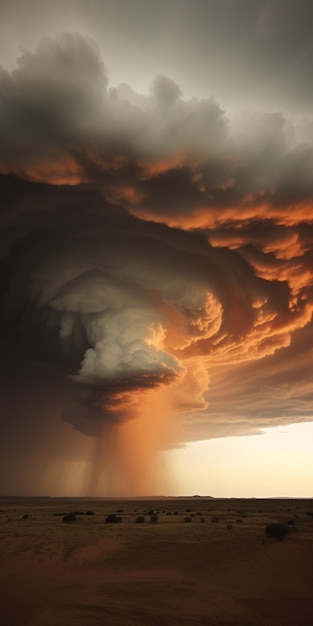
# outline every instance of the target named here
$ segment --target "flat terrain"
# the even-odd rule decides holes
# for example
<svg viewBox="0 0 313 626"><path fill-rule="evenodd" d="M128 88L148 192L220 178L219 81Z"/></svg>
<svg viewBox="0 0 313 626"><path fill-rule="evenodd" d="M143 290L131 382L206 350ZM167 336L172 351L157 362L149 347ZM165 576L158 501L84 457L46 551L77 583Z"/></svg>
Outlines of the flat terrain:
<svg viewBox="0 0 313 626"><path fill-rule="evenodd" d="M116 501L0 499L0 573L1 607L0 622L2 626L170 626L174 625L241 626L313 626L313 500L221 500L194 497L189 499L134 500ZM266 537L265 527L269 522L289 522L290 532L283 541ZM72 523L63 523L63 514L76 511L78 519ZM121 523L106 523L108 513L122 517ZM158 521L151 524L150 515L151 511L158 512ZM138 516L145 517L145 523L135 523Z"/></svg>

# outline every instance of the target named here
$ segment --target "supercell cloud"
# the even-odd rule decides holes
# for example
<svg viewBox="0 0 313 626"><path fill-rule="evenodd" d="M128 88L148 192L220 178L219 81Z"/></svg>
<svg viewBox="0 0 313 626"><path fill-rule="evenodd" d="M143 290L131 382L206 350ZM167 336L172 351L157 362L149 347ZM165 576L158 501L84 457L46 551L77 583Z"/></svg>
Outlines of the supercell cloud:
<svg viewBox="0 0 313 626"><path fill-rule="evenodd" d="M313 133L311 120L291 120L281 112L248 110L229 114L214 97L186 99L179 84L161 73L151 79L149 94L141 95L126 83L113 85L97 43L89 37L71 31L43 39L35 50L23 51L13 70L0 70L1 255L3 372L8 362L30 372L43 363L60 393L55 420L61 419L79 432L105 442L115 424L126 424L147 410L157 423L161 412L169 423L175 414L176 435L156 437L156 447L212 436L255 432L266 425L311 419L312 391L308 375L313 359L312 321L313 297L312 233ZM104 443L97 447L96 467L108 452ZM45 420L44 407L40 408L40 420Z"/></svg>

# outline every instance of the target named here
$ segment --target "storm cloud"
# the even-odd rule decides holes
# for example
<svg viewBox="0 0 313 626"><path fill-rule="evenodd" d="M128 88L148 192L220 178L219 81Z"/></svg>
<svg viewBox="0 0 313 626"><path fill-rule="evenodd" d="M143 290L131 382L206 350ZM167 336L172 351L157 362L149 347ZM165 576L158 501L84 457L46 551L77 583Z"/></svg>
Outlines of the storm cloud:
<svg viewBox="0 0 313 626"><path fill-rule="evenodd" d="M175 445L181 441L256 432L268 425L311 419L312 392L307 371L312 365L312 325L313 295L312 235L313 144L312 119L293 118L283 111L255 110L227 111L214 95L187 99L179 82L161 73L151 77L149 91L141 94L127 83L113 84L99 45L91 36L71 31L43 38L38 45L21 53L14 68L0 70L1 293L2 379L9 401L12 385L7 386L7 368L38 376L40 365L54 383L58 399L55 420L98 441L108 440L113 427L143 420L150 413L156 447ZM279 3L264 3L257 21L258 32L269 38ZM173 414L180 427L162 440L155 425L169 423ZM99 443L96 464L108 448ZM6 414L1 428L6 432Z"/></svg>
<svg viewBox="0 0 313 626"><path fill-rule="evenodd" d="M17 173L32 180L50 182L55 184L83 182L99 186L107 202L123 206L135 215L183 227L210 227L236 220L251 222L261 216L288 225L307 219L310 213L313 154L311 123L307 122L307 128L289 120L280 112L247 112L229 116L213 98L184 100L178 84L161 74L151 81L150 94L146 96L137 95L128 85L111 86L97 43L77 33L63 33L59 37L43 39L35 52L23 52L13 72L2 70L0 80L2 106L1 117L1 173Z"/></svg>

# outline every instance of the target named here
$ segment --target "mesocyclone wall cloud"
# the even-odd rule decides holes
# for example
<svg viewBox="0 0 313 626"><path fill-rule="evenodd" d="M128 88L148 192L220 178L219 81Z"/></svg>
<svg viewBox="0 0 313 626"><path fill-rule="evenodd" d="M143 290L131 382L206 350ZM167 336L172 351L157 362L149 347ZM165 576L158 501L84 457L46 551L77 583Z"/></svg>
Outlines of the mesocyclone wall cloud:
<svg viewBox="0 0 313 626"><path fill-rule="evenodd" d="M57 409L52 418L38 397L36 421L28 426L38 447L45 418L50 429L65 428L70 443L72 428L78 438L72 448L78 452L85 439L99 441L91 455L95 462L88 489L101 493L101 458L128 456L127 443L137 449L147 447L153 463L155 451L183 441L259 431L264 426L311 419L312 388L308 371L312 365L312 189L313 141L311 120L293 121L279 111L226 112L214 97L185 99L178 83L162 74L152 77L149 94L141 95L124 83L113 87L97 42L90 37L72 31L44 39L33 49L22 53L14 70L0 70L0 169L3 194L1 235L2 273L2 334L6 357L3 366L8 408L1 427L9 442L25 427L23 411L12 396L15 381L6 368L35 382L38 367L44 367L43 379L53 381ZM137 464L110 460L105 471L118 475L108 491L143 492L149 488L149 480L139 485ZM157 488L146 457L137 459L151 479L151 489ZM54 449L48 456L58 455L57 433L53 433ZM52 383L46 382L48 405ZM131 488L121 476L129 472ZM12 427L7 416L18 414ZM144 431L150 419L152 431Z"/></svg>

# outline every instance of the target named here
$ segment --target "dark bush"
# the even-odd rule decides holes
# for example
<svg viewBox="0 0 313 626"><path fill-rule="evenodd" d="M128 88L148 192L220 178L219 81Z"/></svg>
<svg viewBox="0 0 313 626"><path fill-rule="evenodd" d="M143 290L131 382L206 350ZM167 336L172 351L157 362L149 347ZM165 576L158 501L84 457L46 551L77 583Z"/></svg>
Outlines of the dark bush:
<svg viewBox="0 0 313 626"><path fill-rule="evenodd" d="M122 517L117 516L114 514L109 514L106 519L106 523L121 523L122 521Z"/></svg>
<svg viewBox="0 0 313 626"><path fill-rule="evenodd" d="M214 515L211 517L211 523L218 523L219 521L219 520L218 516Z"/></svg>
<svg viewBox="0 0 313 626"><path fill-rule="evenodd" d="M206 518L202 517L200 521L202 523L206 523Z"/></svg>
<svg viewBox="0 0 313 626"><path fill-rule="evenodd" d="M265 531L266 535L272 538L275 538L281 540L286 537L286 536L290 531L288 524L284 523L273 523L266 526Z"/></svg>
<svg viewBox="0 0 313 626"><path fill-rule="evenodd" d="M69 523L76 522L77 520L77 516L73 513L68 513L63 516L63 520L61 520L65 523Z"/></svg>
<svg viewBox="0 0 313 626"><path fill-rule="evenodd" d="M178 511L176 511L172 514L176 516L179 515Z"/></svg>
<svg viewBox="0 0 313 626"><path fill-rule="evenodd" d="M238 524L242 524L243 522L243 520L239 518L237 519L236 520L237 525Z"/></svg>
<svg viewBox="0 0 313 626"><path fill-rule="evenodd" d="M185 511L186 512L191 512L191 509L190 508L186 508Z"/></svg>
<svg viewBox="0 0 313 626"><path fill-rule="evenodd" d="M158 522L159 517L157 513L154 513L150 515L150 519L151 523L155 523Z"/></svg>
<svg viewBox="0 0 313 626"><path fill-rule="evenodd" d="M166 514L167 516L171 516L172 514L169 510Z"/></svg>
<svg viewBox="0 0 313 626"><path fill-rule="evenodd" d="M185 517L184 520L185 523L190 523L192 522L192 518L190 517Z"/></svg>
<svg viewBox="0 0 313 626"><path fill-rule="evenodd" d="M27 520L29 517L29 515L28 514L24 514L22 517L23 520Z"/></svg>
<svg viewBox="0 0 313 626"><path fill-rule="evenodd" d="M296 523L294 519L289 519L291 520L288 520L287 524L290 526L294 526Z"/></svg>
<svg viewBox="0 0 313 626"><path fill-rule="evenodd" d="M88 516L96 515L95 514L93 511L89 510L87 511L86 511L85 515Z"/></svg>
<svg viewBox="0 0 313 626"><path fill-rule="evenodd" d="M137 522L135 523L144 523L145 521L145 517L143 516L138 516L135 521Z"/></svg>
<svg viewBox="0 0 313 626"><path fill-rule="evenodd" d="M232 524L230 523L227 524L227 529L230 530L233 528Z"/></svg>
<svg viewBox="0 0 313 626"><path fill-rule="evenodd" d="M123 509L119 509L115 511L118 513L122 513L125 511Z"/></svg>

